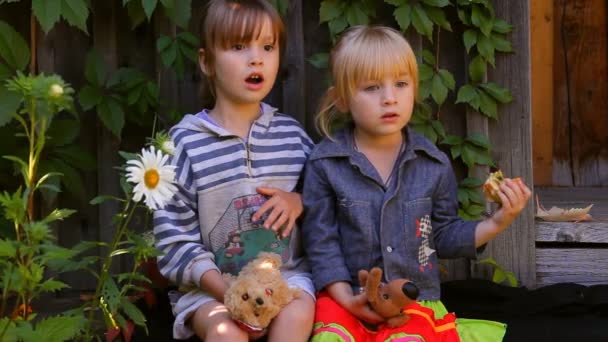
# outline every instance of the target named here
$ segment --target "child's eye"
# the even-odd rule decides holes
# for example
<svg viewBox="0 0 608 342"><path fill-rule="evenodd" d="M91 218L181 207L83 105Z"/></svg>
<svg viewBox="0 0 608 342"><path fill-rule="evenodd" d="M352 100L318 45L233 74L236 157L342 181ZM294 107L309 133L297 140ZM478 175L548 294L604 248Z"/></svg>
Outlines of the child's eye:
<svg viewBox="0 0 608 342"><path fill-rule="evenodd" d="M383 294L382 296L384 300L388 300L390 298L388 294Z"/></svg>
<svg viewBox="0 0 608 342"><path fill-rule="evenodd" d="M406 87L408 86L408 82L404 81L398 81L396 84L397 87L401 88Z"/></svg>
<svg viewBox="0 0 608 342"><path fill-rule="evenodd" d="M274 50L274 45L268 44L266 45L264 45L264 49L265 51L269 51L269 52L273 50Z"/></svg>
<svg viewBox="0 0 608 342"><path fill-rule="evenodd" d="M367 91L374 91L379 89L379 86L377 85L372 85L364 87L364 90Z"/></svg>
<svg viewBox="0 0 608 342"><path fill-rule="evenodd" d="M244 45L242 44L233 44L232 47L233 50L239 51L244 49Z"/></svg>

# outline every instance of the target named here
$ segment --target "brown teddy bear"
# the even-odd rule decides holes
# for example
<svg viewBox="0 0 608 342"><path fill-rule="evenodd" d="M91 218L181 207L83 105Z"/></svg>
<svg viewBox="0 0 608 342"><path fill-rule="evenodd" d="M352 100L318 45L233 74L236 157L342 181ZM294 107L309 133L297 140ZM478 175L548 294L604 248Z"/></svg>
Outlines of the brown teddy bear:
<svg viewBox="0 0 608 342"><path fill-rule="evenodd" d="M419 294L419 290L414 283L406 279L395 279L386 284L382 283L382 269L375 267L368 272L367 270L360 270L358 274L360 285L367 295L369 304L373 310L381 316L386 319L386 326L393 328L401 326L408 322L409 316L405 313L404 308L408 305L414 303Z"/></svg>
<svg viewBox="0 0 608 342"><path fill-rule="evenodd" d="M300 290L290 288L281 276L280 268L282 264L280 256L273 253L262 252L242 269L236 277L228 274L223 275L229 286L224 297L224 304L232 317L244 330L252 332L260 332L265 330L280 310L300 294Z"/></svg>

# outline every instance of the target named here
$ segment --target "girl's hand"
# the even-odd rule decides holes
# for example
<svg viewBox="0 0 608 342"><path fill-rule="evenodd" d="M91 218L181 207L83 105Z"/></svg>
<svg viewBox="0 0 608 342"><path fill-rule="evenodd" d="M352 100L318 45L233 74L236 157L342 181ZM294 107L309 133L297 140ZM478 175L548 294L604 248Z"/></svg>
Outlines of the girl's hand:
<svg viewBox="0 0 608 342"><path fill-rule="evenodd" d="M277 188L269 187L259 187L255 190L261 194L270 197L252 217L252 221L257 221L265 215L268 211L270 213L263 224L265 228L273 230L278 235L279 231L282 238L288 237L297 219L303 211L303 205L300 193L290 192L286 192Z"/></svg>
<svg viewBox="0 0 608 342"><path fill-rule="evenodd" d="M385 319L371 309L371 308L368 304L367 296L365 292L362 293L348 297L347 296L347 300L340 304L347 310L352 314L361 320L369 323L378 324L384 321Z"/></svg>
<svg viewBox="0 0 608 342"><path fill-rule="evenodd" d="M499 210L495 212L491 218L497 226L503 229L505 228L516 218L526 205L531 195L531 191L523 182L520 178L512 179L506 178L500 185L500 189L497 193L503 203Z"/></svg>

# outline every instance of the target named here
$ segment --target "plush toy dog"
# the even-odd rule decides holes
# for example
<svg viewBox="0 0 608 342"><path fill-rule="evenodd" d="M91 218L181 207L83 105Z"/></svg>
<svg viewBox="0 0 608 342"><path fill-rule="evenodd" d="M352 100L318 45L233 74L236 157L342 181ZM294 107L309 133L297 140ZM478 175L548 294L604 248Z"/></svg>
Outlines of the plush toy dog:
<svg viewBox="0 0 608 342"><path fill-rule="evenodd" d="M233 318L244 330L252 332L264 331L281 309L299 295L300 290L290 288L281 276L280 268L282 263L279 255L271 253L262 252L254 259L249 262L240 272L237 277L225 274L224 279L230 285L224 296L224 303Z"/></svg>
<svg viewBox="0 0 608 342"><path fill-rule="evenodd" d="M405 313L404 308L408 305L414 303L419 294L419 290L414 283L406 279L396 279L391 281L387 284L382 283L382 269L375 267L368 272L367 270L360 270L358 274L360 285L365 291L367 295L369 304L374 311L386 319L386 326L393 328L401 326L408 322L409 316Z"/></svg>

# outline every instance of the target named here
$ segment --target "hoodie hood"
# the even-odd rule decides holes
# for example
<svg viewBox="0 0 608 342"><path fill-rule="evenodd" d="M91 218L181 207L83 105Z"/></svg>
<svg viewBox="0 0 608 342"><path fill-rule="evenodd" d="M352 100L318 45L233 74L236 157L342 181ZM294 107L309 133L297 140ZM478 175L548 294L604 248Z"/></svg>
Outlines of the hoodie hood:
<svg viewBox="0 0 608 342"><path fill-rule="evenodd" d="M198 116L201 112L194 114L186 114L179 123L172 127L171 131L179 129L183 129L201 132L206 132L213 133L219 136L232 136L234 135L222 127L214 124ZM274 115L277 111L277 109L265 103L261 103L260 108L261 114L254 122L256 125L268 128L271 121ZM204 109L202 112L208 111L208 109Z"/></svg>

